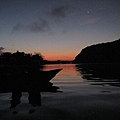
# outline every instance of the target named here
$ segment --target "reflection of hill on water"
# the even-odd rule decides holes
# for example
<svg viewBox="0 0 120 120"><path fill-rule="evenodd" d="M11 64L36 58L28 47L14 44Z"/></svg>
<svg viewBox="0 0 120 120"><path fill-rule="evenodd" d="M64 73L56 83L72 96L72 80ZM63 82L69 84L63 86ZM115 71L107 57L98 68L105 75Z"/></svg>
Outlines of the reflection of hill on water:
<svg viewBox="0 0 120 120"><path fill-rule="evenodd" d="M76 65L77 70L83 75L83 79L85 79L91 82L98 82L96 83L100 85L104 85L119 86L120 88L120 64L78 64L80 65Z"/></svg>

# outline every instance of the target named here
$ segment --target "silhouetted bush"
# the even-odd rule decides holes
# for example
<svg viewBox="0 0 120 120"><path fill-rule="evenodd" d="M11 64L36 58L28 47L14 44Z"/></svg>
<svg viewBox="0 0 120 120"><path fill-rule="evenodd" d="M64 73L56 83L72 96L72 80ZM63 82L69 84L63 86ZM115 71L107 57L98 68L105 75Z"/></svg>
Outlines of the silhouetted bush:
<svg viewBox="0 0 120 120"><path fill-rule="evenodd" d="M13 53L7 52L5 52L0 55L0 64L3 65L27 65L31 63L31 61L36 60L37 60L41 63L39 64L44 64L44 60L42 56L38 54L33 55L31 54L25 54L27 53L16 51L18 52Z"/></svg>

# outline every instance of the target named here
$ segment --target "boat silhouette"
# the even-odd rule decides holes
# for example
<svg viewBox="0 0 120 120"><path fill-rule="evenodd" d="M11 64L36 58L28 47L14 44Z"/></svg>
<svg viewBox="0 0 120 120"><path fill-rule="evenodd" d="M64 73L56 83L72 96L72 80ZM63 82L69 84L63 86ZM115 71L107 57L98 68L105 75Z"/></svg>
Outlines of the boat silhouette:
<svg viewBox="0 0 120 120"><path fill-rule="evenodd" d="M16 91L27 92L31 90L35 91L46 92L54 92L58 90L60 88L52 85L54 84L50 82L51 79L55 77L57 73L61 71L63 69L52 69L54 70L42 71L37 71L37 74L35 70L31 70L31 72L27 71L21 72L22 71L16 72L9 72L3 73L5 72L0 73L0 93L11 92Z"/></svg>

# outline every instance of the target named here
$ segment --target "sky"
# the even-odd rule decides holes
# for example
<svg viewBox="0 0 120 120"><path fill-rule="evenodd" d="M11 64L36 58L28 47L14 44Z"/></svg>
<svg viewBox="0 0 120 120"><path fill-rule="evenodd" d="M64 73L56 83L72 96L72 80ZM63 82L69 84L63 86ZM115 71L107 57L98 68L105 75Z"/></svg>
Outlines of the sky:
<svg viewBox="0 0 120 120"><path fill-rule="evenodd" d="M0 52L14 52L18 51L28 53L41 53L45 60L73 60L78 53L84 48L89 45L112 41L120 38L120 0L0 0Z"/></svg>

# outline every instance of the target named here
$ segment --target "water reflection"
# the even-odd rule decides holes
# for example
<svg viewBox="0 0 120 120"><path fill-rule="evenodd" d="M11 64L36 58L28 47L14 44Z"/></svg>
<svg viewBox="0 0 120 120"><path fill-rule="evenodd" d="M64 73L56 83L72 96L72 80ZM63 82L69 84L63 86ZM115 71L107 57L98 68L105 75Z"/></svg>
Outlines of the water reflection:
<svg viewBox="0 0 120 120"><path fill-rule="evenodd" d="M59 72L58 74L55 78L56 81L59 82L57 81L62 82L79 82L80 81L80 77L81 77L78 71L76 71L76 69L75 64L49 64L51 65L46 65L44 68L44 70L49 70L53 69L62 68L62 70L59 75Z"/></svg>
<svg viewBox="0 0 120 120"><path fill-rule="evenodd" d="M40 69L44 67L40 67L37 63L33 61L29 66L22 65L18 66L19 65L14 65L4 66L0 67L0 93L12 92L12 96L11 97L12 99L10 103L11 103L11 108L15 108L20 102L20 100L22 96L21 92L28 92L29 94L29 98L28 96L29 103L33 106L40 106L41 104L41 97L40 92L62 92L57 90L60 88L56 86L53 86L53 83L50 82L51 79L55 77L57 73L58 73L63 69L53 69L48 71L44 71Z"/></svg>
<svg viewBox="0 0 120 120"><path fill-rule="evenodd" d="M107 85L116 86L120 87L120 64L77 64L76 67L77 71L78 71L82 74L82 78L88 80L86 81L95 82L91 84L94 85L104 85L102 86Z"/></svg>

